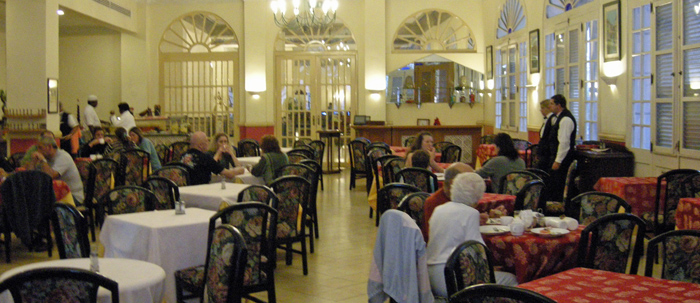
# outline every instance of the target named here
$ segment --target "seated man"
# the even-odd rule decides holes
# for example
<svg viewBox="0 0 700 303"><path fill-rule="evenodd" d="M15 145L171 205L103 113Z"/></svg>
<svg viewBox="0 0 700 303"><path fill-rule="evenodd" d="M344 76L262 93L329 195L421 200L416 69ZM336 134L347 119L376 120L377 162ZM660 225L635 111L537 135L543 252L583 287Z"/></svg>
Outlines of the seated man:
<svg viewBox="0 0 700 303"><path fill-rule="evenodd" d="M47 137L42 137L37 145L37 151L32 154L30 166L34 168L42 171L50 175L53 179L57 179L66 182L70 189L76 205L80 205L84 202L83 184L77 168L72 158L68 152L58 148L55 139Z"/></svg>
<svg viewBox="0 0 700 303"><path fill-rule="evenodd" d="M232 169L226 169L214 159L212 155L206 153L209 144L209 140L204 132L200 131L193 133L190 139L190 149L181 157L181 162L190 168L190 185L207 184L211 182L211 173L220 174L230 179L245 172L244 167L236 167Z"/></svg>
<svg viewBox="0 0 700 303"><path fill-rule="evenodd" d="M484 243L479 230L480 222L480 214L474 207L485 192L485 184L483 179L477 174L470 172L458 174L451 187L451 201L436 208L430 219L430 240L427 247L428 269L433 295L447 297L444 270L446 261L457 246L466 241L473 240ZM516 286L517 282L515 275L504 272L496 271L495 275L497 284Z"/></svg>
<svg viewBox="0 0 700 303"><path fill-rule="evenodd" d="M34 169L34 167L30 166L32 162L32 154L38 150L38 144L34 144L36 145L32 145L25 153L24 156L20 161L20 166L25 168L26 169ZM40 133L38 140L39 140L43 137L51 138L51 139L55 140L55 135L52 131L46 130L45 130Z"/></svg>

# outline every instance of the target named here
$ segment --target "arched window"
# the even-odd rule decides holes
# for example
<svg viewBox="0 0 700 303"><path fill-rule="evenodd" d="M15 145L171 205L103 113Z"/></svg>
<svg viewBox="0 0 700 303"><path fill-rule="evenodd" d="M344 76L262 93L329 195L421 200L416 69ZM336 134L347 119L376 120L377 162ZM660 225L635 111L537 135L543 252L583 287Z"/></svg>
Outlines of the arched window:
<svg viewBox="0 0 700 303"><path fill-rule="evenodd" d="M337 19L332 25L320 27L302 28L283 28L279 33L275 45L276 51L295 52L313 52L336 51L355 51L357 48L352 32L348 29L342 21Z"/></svg>
<svg viewBox="0 0 700 303"><path fill-rule="evenodd" d="M591 2L594 0L550 0L546 7L546 17L551 18L586 4Z"/></svg>
<svg viewBox="0 0 700 303"><path fill-rule="evenodd" d="M524 9L518 0L507 0L503 6L498 21L497 34L497 38L501 38L512 33L521 29L525 28L527 23L527 19L525 15Z"/></svg>
<svg viewBox="0 0 700 303"><path fill-rule="evenodd" d="M467 24L459 18L446 11L438 10L422 11L406 19L399 28L395 34L393 43L394 51L429 52L429 53L444 52L475 52L476 46L473 33Z"/></svg>

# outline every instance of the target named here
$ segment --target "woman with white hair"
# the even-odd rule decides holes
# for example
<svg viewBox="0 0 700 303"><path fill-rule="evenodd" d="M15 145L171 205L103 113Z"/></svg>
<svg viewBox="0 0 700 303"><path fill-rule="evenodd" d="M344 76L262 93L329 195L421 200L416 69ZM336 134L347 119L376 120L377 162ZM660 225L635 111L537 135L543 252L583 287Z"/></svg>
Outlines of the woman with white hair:
<svg viewBox="0 0 700 303"><path fill-rule="evenodd" d="M469 240L474 240L484 243L479 230L480 220L479 212L474 208L483 195L486 189L484 181L478 174L469 172L459 174L453 181L450 192L452 201L437 207L430 218L429 223L430 228L429 235L429 242L427 246L428 270L432 289L434 296L447 297L447 293L444 274L444 267L447 260L455 248L462 243ZM515 276L509 273L496 271L495 275L497 284L516 286L517 282Z"/></svg>

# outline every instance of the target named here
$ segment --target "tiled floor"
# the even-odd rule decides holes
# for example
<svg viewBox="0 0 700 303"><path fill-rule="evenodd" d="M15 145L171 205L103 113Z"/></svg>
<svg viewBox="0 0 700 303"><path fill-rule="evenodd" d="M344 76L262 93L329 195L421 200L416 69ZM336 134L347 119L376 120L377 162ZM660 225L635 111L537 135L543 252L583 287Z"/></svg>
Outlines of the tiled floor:
<svg viewBox="0 0 700 303"><path fill-rule="evenodd" d="M369 219L364 180L358 181L355 189L349 191L349 170L345 169L341 174L324 175L325 190L319 192L318 208L320 221L320 239L315 240L315 252L308 257L309 275L302 275L301 258L298 254L294 255L293 265L285 266L283 253L278 252L278 265L275 275L278 302L287 303L303 302L308 303L343 302L367 302L366 290L369 268L377 229L374 225L374 219ZM12 249L13 261L9 265L0 260L0 273L19 265L48 260L47 253L30 253L15 238ZM4 251L0 250L0 256L4 257ZM54 258L58 258L58 253L54 251ZM266 299L263 292L262 298Z"/></svg>

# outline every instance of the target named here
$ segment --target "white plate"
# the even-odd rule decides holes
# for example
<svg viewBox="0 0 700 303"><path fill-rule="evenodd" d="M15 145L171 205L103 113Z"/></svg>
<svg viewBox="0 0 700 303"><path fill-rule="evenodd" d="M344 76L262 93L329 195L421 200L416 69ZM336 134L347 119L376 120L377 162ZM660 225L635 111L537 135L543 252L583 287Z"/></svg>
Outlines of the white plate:
<svg viewBox="0 0 700 303"><path fill-rule="evenodd" d="M609 148L592 148L591 151L598 152L604 152L609 150Z"/></svg>
<svg viewBox="0 0 700 303"><path fill-rule="evenodd" d="M444 173L435 173L435 174L437 177L438 181L444 181Z"/></svg>
<svg viewBox="0 0 700 303"><path fill-rule="evenodd" d="M480 232L485 235L496 235L508 233L510 232L510 228L508 226L498 225L488 225L484 226L480 226Z"/></svg>
<svg viewBox="0 0 700 303"><path fill-rule="evenodd" d="M532 233L542 237L557 237L565 235L569 233L570 231L566 229L556 228L541 227L539 228L535 228L530 230Z"/></svg>
<svg viewBox="0 0 700 303"><path fill-rule="evenodd" d="M488 218L486 222L487 225L501 225L501 219L499 218Z"/></svg>

